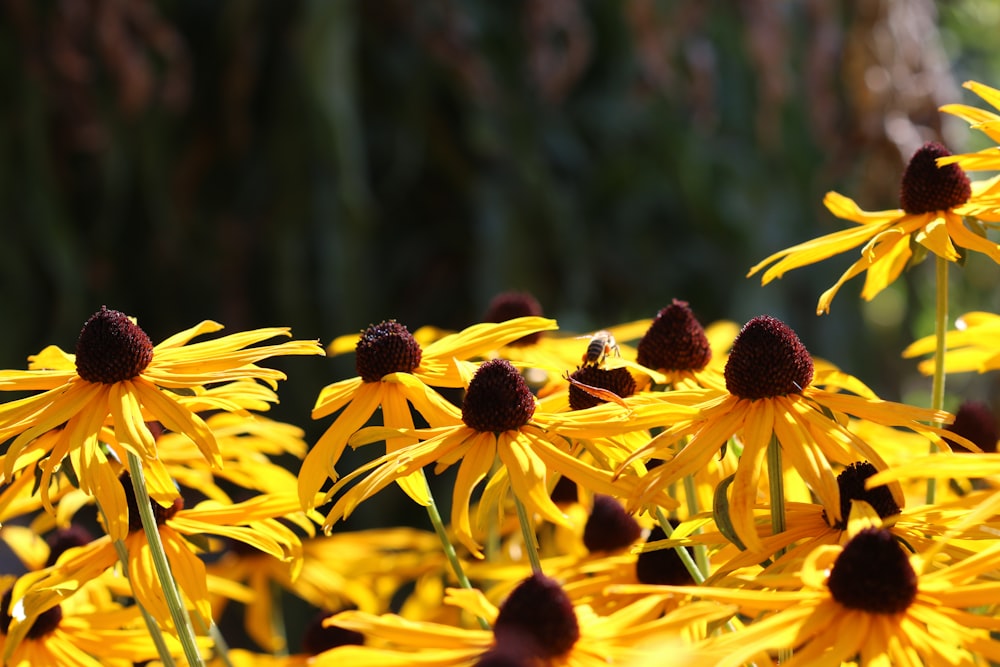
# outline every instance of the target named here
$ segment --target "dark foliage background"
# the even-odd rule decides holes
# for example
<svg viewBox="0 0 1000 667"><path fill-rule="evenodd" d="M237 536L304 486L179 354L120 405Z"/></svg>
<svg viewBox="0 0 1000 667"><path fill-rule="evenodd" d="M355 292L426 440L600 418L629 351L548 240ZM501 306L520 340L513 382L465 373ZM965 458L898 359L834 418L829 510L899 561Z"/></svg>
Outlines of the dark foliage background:
<svg viewBox="0 0 1000 667"><path fill-rule="evenodd" d="M565 328L580 332L652 314L675 297L687 300L704 322L769 313L787 320L814 354L831 359L892 399L925 388L898 350L929 330L927 266L921 266L872 305L859 302L857 283L846 287L829 317L814 316L815 299L851 261L844 257L798 271L765 288L744 276L751 264L781 248L843 227L820 204L826 190L844 191L869 209L894 207L902 165L924 140L942 138L957 151L975 146L964 124L942 126L939 104L973 99L958 86L967 77L995 84L997 57L979 37L1000 21L988 0L932 3L919 0L694 2L543 0L324 1L4 0L0 5L0 231L0 269L7 326L0 328L0 362L15 369L48 342L72 349L81 324L103 304L134 314L155 341L207 317L234 329L288 324L298 336L329 340L386 318L457 328L479 320L491 296L508 289L529 290ZM291 360L279 415L306 426L312 401L322 384L352 373L351 360ZM954 280L953 312L994 306L995 267L973 260Z"/></svg>
<svg viewBox="0 0 1000 667"><path fill-rule="evenodd" d="M919 266L870 305L859 301L860 284L847 285L826 317L814 315L816 299L853 260L843 257L794 272L766 288L744 277L750 266L778 249L845 227L822 208L823 193L838 189L869 209L895 208L899 176L907 159L925 140L942 139L956 152L980 147L963 123L943 120L936 107L953 101L980 102L958 86L968 77L1000 86L1000 62L989 37L1000 27L1000 11L991 0L790 0L622 0L426 0L282 0L0 0L0 282L5 319L0 331L0 364L13 369L50 342L71 350L82 323L103 304L136 316L155 342L202 319L217 319L230 331L263 326L291 326L296 337L328 340L384 319L457 328L479 321L491 297L508 289L530 290L565 328L579 333L654 314L674 297L687 300L703 322L771 314L788 321L812 351L860 377L887 398L925 401L930 386L898 352L915 337L931 333L931 263ZM321 386L354 373L351 358L280 360L290 376L275 415L320 434L307 415ZM963 271L953 270L952 313L997 308L996 267L973 256ZM952 391L994 395L989 379L949 380ZM391 504L361 510L362 521L378 523Z"/></svg>

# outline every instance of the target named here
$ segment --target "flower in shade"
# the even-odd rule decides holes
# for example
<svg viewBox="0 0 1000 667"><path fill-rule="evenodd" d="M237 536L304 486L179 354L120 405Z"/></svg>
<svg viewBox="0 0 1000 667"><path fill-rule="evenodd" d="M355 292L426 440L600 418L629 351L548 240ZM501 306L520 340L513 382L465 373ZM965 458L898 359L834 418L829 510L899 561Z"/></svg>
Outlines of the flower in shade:
<svg viewBox="0 0 1000 667"><path fill-rule="evenodd" d="M568 438L588 438L606 428L619 431L642 429L644 424L632 421L627 411L612 402L586 410L552 414L536 413L536 401L519 371L507 360L495 359L483 362L470 380L461 410L448 406L450 424L426 429L390 429L373 427L360 430L350 441L354 447L405 434L420 439L417 443L393 450L355 470L337 482L327 495L335 498L349 483L360 480L339 497L324 522L328 529L338 520L349 515L360 502L377 494L385 486L433 463L437 473L458 462L452 501L451 524L457 538L476 555L480 555L468 516L474 488L490 474L479 508L480 525L486 526L489 510L499 511L508 490L532 513L554 523L567 525L567 518L551 499L548 491L555 482L554 475L562 475L595 492L618 495L628 484L614 485L611 473L588 465L568 454ZM663 494L655 494L669 507L673 502ZM688 414L690 408L676 407L674 414Z"/></svg>
<svg viewBox="0 0 1000 667"><path fill-rule="evenodd" d="M754 622L736 631L709 638L700 647L706 660L719 667L738 667L767 651L792 650L792 658L782 660L782 665L836 665L855 660L861 665L892 664L977 664L977 658L1000 661L1000 644L989 633L1000 629L1000 621L992 615L971 613L968 608L995 604L1000 594L1000 583L989 578L1000 562L1000 546L993 546L958 563L924 572L924 559L918 554L911 555L887 529L868 527L859 530L845 545L819 546L807 556L797 577L740 579L731 587L664 587L668 590L740 606L740 612L754 618Z"/></svg>
<svg viewBox="0 0 1000 667"><path fill-rule="evenodd" d="M210 397L197 395L205 386L242 380L260 380L273 387L286 376L279 371L257 366L258 361L281 355L324 354L316 341L292 341L271 345L253 346L272 337L290 335L287 328L260 329L190 344L195 336L218 331L222 326L208 321L170 337L154 347L146 333L127 315L103 307L83 324L73 356L51 346L35 358L29 371L0 371L0 390L43 392L0 405L0 441L12 439L4 461L4 478L11 479L15 472L37 461L41 473L39 486L43 503L52 512L47 490L53 474L69 456L83 490L98 498L113 538L123 538L128 526L125 496L101 444L104 425L112 427L116 441L144 461L157 462L156 440L146 422L158 421L168 429L189 437L207 460L218 467L222 462L213 432L196 412L211 404L217 409L233 409L232 401L214 403ZM42 436L53 431L59 433L42 453L31 447Z"/></svg>
<svg viewBox="0 0 1000 667"><path fill-rule="evenodd" d="M492 631L413 621L391 614L380 616L353 611L343 612L329 619L327 623L363 633L366 645L341 647L316 656L314 667L341 665L384 667L420 664L441 666L532 665L539 667L593 667L619 663L642 655L635 645L661 635L680 638L686 630L697 636L707 622L727 618L732 612L732 606L696 603L663 615L661 600L640 600L608 615L598 616L588 605L574 605L557 581L536 573L520 583L497 609L477 590L448 589L445 602L491 621Z"/></svg>
<svg viewBox="0 0 1000 667"><path fill-rule="evenodd" d="M862 273L867 274L861 296L869 301L898 278L914 257L914 247L919 246L948 261L960 261L967 250L984 254L1000 263L1000 246L969 227L963 216L996 216L996 207L984 204L980 197L987 186L981 182L971 183L961 167L953 163L938 167L938 160L952 154L940 143L927 143L915 152L904 171L900 188L900 208L873 212L863 211L853 200L834 192L827 193L823 203L835 216L856 223L852 228L832 233L777 252L752 267L748 277L767 267L762 276L763 285L782 277L787 271L809 265L862 246L861 255L829 290L822 294L817 305L817 314L829 312L830 304L840 287L850 279Z"/></svg>
<svg viewBox="0 0 1000 667"><path fill-rule="evenodd" d="M312 418L319 419L341 411L308 453L300 469L298 479L300 498L304 507L312 507L315 495L329 479L336 481L339 476L335 468L351 436L381 407L383 424L388 427L414 428L411 406L432 426L447 420L451 406L434 388L460 388L465 386L474 369L467 361L527 335L556 328L555 321L537 317L524 317L502 322L473 325L460 332L444 336L423 348L404 325L392 320L368 327L355 344L357 376L328 385L321 390L312 412ZM430 502L425 484L422 479L404 476L399 479L402 488L418 503L426 505ZM386 440L387 451L391 452L414 442L413 437L397 435ZM339 344L334 351L343 351Z"/></svg>
<svg viewBox="0 0 1000 667"><path fill-rule="evenodd" d="M781 447L784 462L794 468L819 499L833 521L842 520L838 486L832 462L847 465L860 458L872 462L880 471L888 466L876 450L845 427L847 415L891 426L905 427L940 443L942 429L925 425L934 420L950 421L950 415L941 411L928 410L847 393L820 389L813 384L814 369L812 358L795 333L781 321L768 315L750 319L736 338L724 370L727 392L706 391L707 400L695 407L695 416L679 419L632 456L641 459L652 457L670 459L646 473L630 503L638 507L649 502L649 494L700 470L716 456L724 444L735 437L742 447L731 490L730 517L735 533L748 548L755 550L762 548L754 524L754 513L765 455L771 442ZM636 406L637 416L656 409L656 405ZM899 505L904 504L898 485L891 487ZM677 453L674 446L689 438ZM669 401L674 394L666 393L663 401Z"/></svg>

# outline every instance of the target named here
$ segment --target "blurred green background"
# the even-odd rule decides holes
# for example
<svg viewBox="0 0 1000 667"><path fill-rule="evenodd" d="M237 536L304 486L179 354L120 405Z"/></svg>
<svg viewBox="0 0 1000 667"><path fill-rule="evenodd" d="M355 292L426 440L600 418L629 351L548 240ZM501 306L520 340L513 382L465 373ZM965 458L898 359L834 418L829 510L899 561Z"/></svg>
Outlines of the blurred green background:
<svg viewBox="0 0 1000 667"><path fill-rule="evenodd" d="M846 256L796 271L766 288L744 276L750 266L776 250L845 227L820 204L825 191L838 189L869 209L894 208L902 165L925 140L942 139L956 152L980 146L965 125L936 112L941 103L980 101L959 86L968 77L1000 86L1000 55L992 46L1000 11L992 0L739 1L401 0L213 0L4 0L0 5L0 219L0 268L6 325L0 328L0 363L12 369L49 342L71 350L83 321L103 304L134 315L155 341L204 319L216 319L230 331L261 326L291 326L296 337L328 340L385 319L455 328L478 321L493 295L511 289L531 291L564 328L580 333L653 314L675 297L688 301L703 322L771 314L791 324L811 351L856 374L887 398L918 396L930 387L898 353L912 338L930 333L931 263L919 266L871 305L859 302L860 281L847 285L824 318L814 315L816 299L854 259ZM276 415L319 433L307 414L322 385L353 374L352 359L280 361L290 371ZM953 269L952 313L997 308L995 265L973 257L964 271Z"/></svg>

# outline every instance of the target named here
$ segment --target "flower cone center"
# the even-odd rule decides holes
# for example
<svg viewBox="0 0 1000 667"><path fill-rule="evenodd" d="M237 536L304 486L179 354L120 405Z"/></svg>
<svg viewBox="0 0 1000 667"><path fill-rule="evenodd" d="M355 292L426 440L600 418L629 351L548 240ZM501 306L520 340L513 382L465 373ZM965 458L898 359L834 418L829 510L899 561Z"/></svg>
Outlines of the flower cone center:
<svg viewBox="0 0 1000 667"><path fill-rule="evenodd" d="M711 349L703 328L693 314L686 302L674 299L671 304L658 312L649 328L640 340L637 347L637 362L648 368L664 371L702 370L711 359Z"/></svg>
<svg viewBox="0 0 1000 667"><path fill-rule="evenodd" d="M888 487L883 485L869 489L865 488L866 479L876 474L877 470L875 466L869 462L854 462L837 475L837 480L840 496L841 521L834 526L842 530L846 528L851 508L851 500L859 500L867 502L882 519L899 514L901 510Z"/></svg>
<svg viewBox="0 0 1000 667"><path fill-rule="evenodd" d="M465 424L478 431L498 433L504 431L517 429L528 423L534 413L535 407L534 397L520 373L508 361L501 359L494 359L482 363L470 382L462 408L462 417Z"/></svg>
<svg viewBox="0 0 1000 667"><path fill-rule="evenodd" d="M126 472L120 478L124 489L128 511L129 533L143 530L137 501L130 476ZM150 501L157 526L162 525L184 507L184 499L179 495L169 507L164 507L154 500Z"/></svg>
<svg viewBox="0 0 1000 667"><path fill-rule="evenodd" d="M135 378L146 368L153 358L153 346L147 334L122 312L103 308L90 317L81 329L76 348L76 368L80 377L89 382L111 384Z"/></svg>
<svg viewBox="0 0 1000 667"><path fill-rule="evenodd" d="M641 535L641 527L634 517L626 512L622 504L613 497L597 493L593 499L593 506L584 527L583 543L590 552L609 552L624 549L636 541Z"/></svg>
<svg viewBox="0 0 1000 667"><path fill-rule="evenodd" d="M894 614L904 612L915 599L917 592L917 577L904 550L889 531L881 528L868 528L861 531L847 543L835 562L828 580L828 586L834 599L845 607L880 614Z"/></svg>
<svg viewBox="0 0 1000 667"><path fill-rule="evenodd" d="M557 581L540 574L534 574L517 586L501 606L493 629L497 648L518 647L518 653L526 653L545 661L568 653L580 637L579 625L571 602Z"/></svg>
<svg viewBox="0 0 1000 667"><path fill-rule="evenodd" d="M985 452L996 452L999 435L995 416L987 404L976 401L966 401L961 404L955 414L955 420L946 430L961 436L980 447ZM948 440L953 447L958 447L960 451L967 451L967 448L958 443Z"/></svg>
<svg viewBox="0 0 1000 667"><path fill-rule="evenodd" d="M694 580L674 548L666 548L649 551L644 551L638 554L636 565L636 572L637 580L641 583L653 585L694 585ZM646 541L648 543L666 539L666 535L661 527L655 526L651 531Z"/></svg>
<svg viewBox="0 0 1000 667"><path fill-rule="evenodd" d="M356 346L356 367L358 374L364 382L379 382L387 374L398 372L411 372L419 366L422 356L422 349L405 326L393 320L389 320L376 325L369 326L362 334Z"/></svg>
<svg viewBox="0 0 1000 667"><path fill-rule="evenodd" d="M30 639L39 639L47 635L56 629L62 620L63 614L60 605L56 605L36 616L25 636ZM0 632L7 635L13 619L8 612L12 599L13 589L9 589L0 599Z"/></svg>
<svg viewBox="0 0 1000 667"><path fill-rule="evenodd" d="M496 295L491 301L483 318L484 323L498 323L522 317L541 317L543 313L542 306L533 295L525 292L507 292ZM525 335L513 341L508 345L519 347L535 345L545 333L540 331Z"/></svg>
<svg viewBox="0 0 1000 667"><path fill-rule="evenodd" d="M607 390L622 398L633 395L636 390L636 383L634 378L626 368L622 367L610 369L603 369L595 365L588 364L579 368L570 375L571 379L590 387ZM586 409L607 402L587 391L586 389L571 383L568 392L569 405L574 410Z"/></svg>
<svg viewBox="0 0 1000 667"><path fill-rule="evenodd" d="M727 389L730 393L740 398L750 399L769 398L802 392L811 382L813 377L813 362L808 352L795 333L781 321L769 316L759 316L747 322L735 340L724 370Z"/></svg>
<svg viewBox="0 0 1000 667"><path fill-rule="evenodd" d="M959 165L953 164L938 167L936 159L952 155L942 144L930 142L925 144L914 153L903 175L900 188L900 206L907 214L919 214L947 210L965 203L971 197L971 186L968 177Z"/></svg>

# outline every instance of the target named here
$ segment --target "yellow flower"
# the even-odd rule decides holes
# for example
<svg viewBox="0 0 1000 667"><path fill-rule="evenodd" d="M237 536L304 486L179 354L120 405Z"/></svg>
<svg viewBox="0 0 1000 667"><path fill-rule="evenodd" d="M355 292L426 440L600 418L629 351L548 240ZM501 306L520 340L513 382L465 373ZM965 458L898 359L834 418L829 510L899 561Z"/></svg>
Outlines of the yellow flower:
<svg viewBox="0 0 1000 667"><path fill-rule="evenodd" d="M662 600L640 600L606 616L598 616L588 605L574 605L556 580L541 575L532 575L520 583L498 609L477 590L448 589L445 602L492 622L492 631L412 621L391 614L380 616L353 611L343 612L329 619L326 623L364 633L367 645L339 647L318 655L312 664L316 667L330 667L348 664L354 667L408 667L412 665L469 666L491 659L500 664L529 664L541 667L598 667L642 656L638 644L660 636L682 639L702 635L706 623L731 616L733 607L708 603L692 604L662 615Z"/></svg>
<svg viewBox="0 0 1000 667"><path fill-rule="evenodd" d="M740 606L740 612L754 618L754 622L739 630L707 639L701 646L706 663L722 667L739 667L767 652L794 650L790 660L782 660L782 665L838 665L855 659L861 665L974 664L977 657L1000 661L1000 642L991 638L990 631L1000 630L1000 621L992 615L971 613L968 608L994 604L1000 597L1000 583L988 579L1000 562L1000 546L996 545L958 563L929 572L923 572L924 560L918 553L910 556L888 530L869 526L860 530L844 545L819 546L808 555L798 576L762 577L734 582L732 587L663 587L668 590Z"/></svg>
<svg viewBox="0 0 1000 667"><path fill-rule="evenodd" d="M207 548L210 535L242 542L286 562L301 560L301 542L293 531L277 519L289 517L293 519L303 511L294 493L278 496L262 495L244 502L230 505L206 500L191 509L184 509L180 497L170 509L152 503L161 540L179 589L207 624L212 616L205 563L197 556L194 541ZM15 592L15 601L22 598L26 617L36 616L76 591L81 584L95 578L119 561L111 536L106 535L84 546L68 549L53 566L26 576L23 587ZM140 523L134 498L129 493L133 520L124 542L128 554L127 573L133 596L163 627L172 627L172 622L153 563L149 544Z"/></svg>
<svg viewBox="0 0 1000 667"><path fill-rule="evenodd" d="M387 485L434 462L437 473L458 462L452 501L451 522L456 538L478 557L479 549L470 525L469 510L473 490L494 468L497 459L502 463L487 482L479 509L479 525L488 525L488 512L501 510L508 488L528 511L552 522L567 525L567 520L548 495L558 473L593 491L617 496L627 484L617 486L612 482L611 473L590 466L568 454L567 439L603 436L602 430L619 431L642 429L645 425L631 418L626 410L612 403L585 410L553 414L536 414L536 401L518 371L506 359L484 361L470 382L461 411L449 405L445 407L450 424L434 428L414 430L374 428L361 429L350 441L355 446L377 442L401 433L423 440L393 451L362 466L338 481L327 495L334 498L348 483L365 476L338 499L324 521L327 529ZM689 408L675 407L675 414L689 414ZM660 493L660 502L672 507L672 501Z"/></svg>
<svg viewBox="0 0 1000 667"><path fill-rule="evenodd" d="M303 540L301 563L294 564L239 542L233 542L230 549L218 560L208 565L208 573L220 579L245 584L251 594L240 600L246 604L245 625L248 634L258 645L272 651L285 648L283 639L274 632L273 623L275 586L279 586L319 609L334 610L353 608L372 613L388 611L393 598L403 586L428 573L442 571L445 563L439 540L434 533L399 527L345 532ZM225 598L215 604L215 618L221 616Z"/></svg>
<svg viewBox="0 0 1000 667"><path fill-rule="evenodd" d="M101 444L102 427L110 423L117 442L146 461L157 461L156 441L146 422L158 421L171 430L183 434L196 443L202 455L217 467L222 461L213 432L190 405L185 394L200 391L206 385L250 379L260 380L274 388L284 373L255 365L258 361L277 355L324 353L315 341L294 341L273 345L247 347L273 337L290 335L286 328L261 329L190 344L193 337L220 330L220 325L207 321L168 338L156 346L136 323L122 313L102 308L87 321L80 334L74 356L50 347L38 356L28 371L0 371L0 391L43 391L0 406L0 441L14 438L5 456L3 476L9 480L15 472L48 454L39 464L41 497L46 510L53 511L48 492L50 478L69 455L82 489L97 498L108 520L112 538L124 538L128 521L124 494ZM58 429L59 437L50 442L46 452L33 451L30 446L42 435ZM199 410L212 403L206 396L189 397Z"/></svg>
<svg viewBox="0 0 1000 667"><path fill-rule="evenodd" d="M853 200L834 192L827 193L823 203L837 217L857 223L855 227L826 235L775 253L751 268L748 277L771 265L762 275L762 285L782 277L787 271L809 265L862 246L861 256L819 300L816 314L828 313L833 297L844 283L859 274L866 273L862 297L869 301L895 280L914 257L914 247L918 245L951 262L960 261L965 250L983 253L1000 264L1000 247L972 229L963 220L963 216L992 217L997 216L997 207L979 200L992 184L983 182L971 183L959 165L952 164L938 167L937 159L952 155L938 143L927 143L913 155L902 177L899 209L870 212L862 210Z"/></svg>
<svg viewBox="0 0 1000 667"><path fill-rule="evenodd" d="M945 373L974 372L984 373L991 370L1000 369L1000 322L1000 315L986 312L968 312L956 319L955 328L945 333L945 346L947 350L945 357ZM934 353L935 347L935 336L928 336L911 343L903 352L903 358L912 358ZM921 361L918 367L921 372L928 375L933 372L934 359Z"/></svg>
<svg viewBox="0 0 1000 667"><path fill-rule="evenodd" d="M306 456L299 473L299 494L304 507L312 507L315 495L329 478L336 481L339 476L334 468L350 438L381 407L383 424L388 427L410 428L414 426L410 406L432 425L448 417L450 405L434 388L460 388L466 385L474 367L468 364L467 360L486 353L523 336L556 328L555 321L537 317L522 317L500 323L478 324L438 339L424 347L399 322L387 321L367 328L355 344L358 376L328 385L321 390L312 413L313 419L320 419L338 411L342 411ZM430 501L424 480L399 477L402 488L419 504L428 505ZM386 441L387 451L391 452L414 442L413 438L397 434ZM332 345L332 352L346 351L341 338Z"/></svg>
<svg viewBox="0 0 1000 667"><path fill-rule="evenodd" d="M940 107L941 112L949 113L969 122L972 128L983 132L991 139L1000 145L1000 115L993 112L962 104L950 104ZM1000 147L991 147L974 153L948 156L939 159L939 165L957 164L968 171L991 170L1000 169ZM974 81L967 81L962 85L975 93L995 108L1000 110L1000 92L996 89Z"/></svg>
<svg viewBox="0 0 1000 667"><path fill-rule="evenodd" d="M784 462L796 470L820 501L834 522L842 519L836 476L830 461L846 466L860 458L871 461L880 471L888 466L877 450L851 432L843 423L845 414L891 426L905 427L938 442L943 430L924 425L926 421L950 420L951 416L940 411L927 410L819 388L812 384L814 367L808 351L791 329L775 318L762 315L747 322L736 339L725 368L726 393L706 392L707 400L695 406L695 416L677 420L631 458L640 459L651 457L670 459L662 465L651 469L640 481L637 494L630 499L633 506L647 505L651 494L702 469L734 435L742 449L730 492L730 518L737 536L751 551L762 549L754 524L754 507L758 502L758 489L765 456L773 435L781 449ZM658 410L655 404L635 408L639 415ZM891 486L898 505L904 504L900 488ZM672 447L687 438L691 439L674 455ZM676 393L664 394L664 401L672 400Z"/></svg>
<svg viewBox="0 0 1000 667"><path fill-rule="evenodd" d="M56 665L68 667L125 667L158 658L157 649L142 621L137 607L126 608L100 596L80 596L68 599L30 620L25 622L21 608L12 604L11 580L2 587L7 590L0 600L0 651L3 655L3 664L9 667L35 667L41 665ZM175 654L180 653L180 644L169 635L165 640L169 649Z"/></svg>

